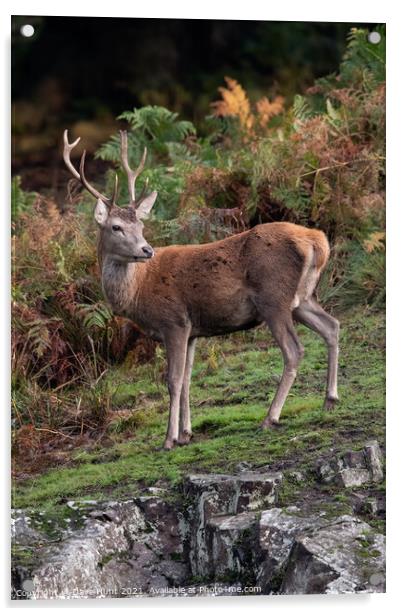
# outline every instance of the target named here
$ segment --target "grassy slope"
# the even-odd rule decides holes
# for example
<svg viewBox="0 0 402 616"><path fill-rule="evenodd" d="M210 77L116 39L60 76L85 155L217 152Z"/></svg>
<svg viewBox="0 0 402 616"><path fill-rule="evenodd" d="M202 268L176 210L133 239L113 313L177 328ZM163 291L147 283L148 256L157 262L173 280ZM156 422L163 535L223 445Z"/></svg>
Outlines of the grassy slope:
<svg viewBox="0 0 402 616"><path fill-rule="evenodd" d="M280 353L263 327L224 338L200 341L191 388L194 439L190 445L167 452L160 450L167 422L167 392L161 376L163 361L162 353L153 364L140 367L132 375L120 367L107 376L115 389L114 408L130 408L133 412L117 419L111 426L116 432L131 428L131 437L110 447L74 452L71 466L50 470L45 474L16 484L13 496L14 506L29 506L49 509L67 497L111 498L132 494L140 485L154 483L161 479L176 482L187 472L231 472L239 461L247 461L256 466L268 464L275 468L287 467L297 469L304 467L330 448L340 450L358 447L369 438L377 438L383 444L385 427L384 398L385 382L384 350L385 317L360 309L341 316L340 390L341 402L334 411L322 411L322 404L325 386L326 352L322 341L313 333L299 325L299 332L306 351L297 379L282 413L283 428L269 432L259 432L258 427L266 412L268 399L271 399L281 373L282 362Z"/></svg>

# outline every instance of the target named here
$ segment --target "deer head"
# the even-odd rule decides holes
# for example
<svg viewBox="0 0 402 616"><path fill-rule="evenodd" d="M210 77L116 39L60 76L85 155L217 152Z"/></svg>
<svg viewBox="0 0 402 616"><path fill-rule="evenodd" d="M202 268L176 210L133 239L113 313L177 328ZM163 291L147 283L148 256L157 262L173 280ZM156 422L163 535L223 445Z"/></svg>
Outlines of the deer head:
<svg viewBox="0 0 402 616"><path fill-rule="evenodd" d="M142 261L149 259L155 254L153 250L143 237L143 224L142 220L148 216L153 206L157 196L156 190L146 196L147 182L137 200L135 194L135 181L144 168L147 151L145 147L140 164L134 172L130 167L128 161L128 154L127 131L120 131L120 143L121 163L127 175L130 201L125 207L119 207L116 203L118 191L118 178L116 177L113 195L111 199L98 192L87 180L85 174L85 162L86 150L82 154L79 171L75 169L70 158L71 152L81 139L79 138L71 144L68 141L68 131L64 130L64 147L63 156L65 164L72 174L97 200L94 216L100 230L100 241L102 245L104 254L109 256L112 260L123 263Z"/></svg>

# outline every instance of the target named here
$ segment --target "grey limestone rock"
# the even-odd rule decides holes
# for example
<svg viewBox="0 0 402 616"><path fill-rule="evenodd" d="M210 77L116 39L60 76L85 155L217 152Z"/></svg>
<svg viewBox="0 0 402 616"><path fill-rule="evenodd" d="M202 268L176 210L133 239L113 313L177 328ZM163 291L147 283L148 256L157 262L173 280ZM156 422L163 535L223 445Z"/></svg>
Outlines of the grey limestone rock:
<svg viewBox="0 0 402 616"><path fill-rule="evenodd" d="M378 441L371 441L366 444L362 450L356 451L349 451L343 454L333 456L326 460L321 460L317 462L317 473L320 480L324 483L334 483L341 486L348 487L356 487L373 482L381 482L383 478L382 461L382 456Z"/></svg>
<svg viewBox="0 0 402 616"><path fill-rule="evenodd" d="M385 592L385 545L384 536L374 532L369 525L354 517L345 515L329 523L302 533L295 538L280 590L281 594L297 594L379 592Z"/></svg>
<svg viewBox="0 0 402 616"><path fill-rule="evenodd" d="M30 598L118 597L241 594L243 585L254 585L264 594L287 594L383 592L385 587L385 554L384 537L359 518L347 515L332 519L324 514L306 514L301 507L278 508L278 493L282 480L280 472L242 470L237 475L207 474L190 475L185 481L182 494L171 495L160 489L149 489L140 496L121 502L71 501L68 505L69 517L79 516L79 522L52 538L46 537L45 526L38 531L27 512L15 509L13 517L13 543L22 550L34 546L36 557L30 569L23 560L15 568L14 581L16 588L30 589ZM320 481L351 485L382 481L382 456L377 442L369 442L362 450L347 452L320 462L317 467ZM355 493L355 511L374 516L386 509L379 496L368 496L363 491ZM206 580L191 587L191 579ZM235 580L229 589L223 581ZM371 494L381 493L374 487L370 487ZM294 479L302 483L303 476Z"/></svg>

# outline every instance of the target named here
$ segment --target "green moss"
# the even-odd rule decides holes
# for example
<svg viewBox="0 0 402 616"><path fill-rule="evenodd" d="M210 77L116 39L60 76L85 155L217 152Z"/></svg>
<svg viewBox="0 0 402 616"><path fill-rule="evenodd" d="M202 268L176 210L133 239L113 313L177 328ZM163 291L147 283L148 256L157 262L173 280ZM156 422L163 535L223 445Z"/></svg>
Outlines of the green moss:
<svg viewBox="0 0 402 616"><path fill-rule="evenodd" d="M126 551L118 551L106 555L99 561L97 566L102 569L105 565L109 563L111 560L116 559L120 561L127 559L129 559L131 556L130 552Z"/></svg>
<svg viewBox="0 0 402 616"><path fill-rule="evenodd" d="M177 553L173 552L169 554L171 559L172 560L176 562L183 562L183 553Z"/></svg>
<svg viewBox="0 0 402 616"><path fill-rule="evenodd" d="M343 493L339 494L337 494L334 496L334 500L335 500L339 503L348 503L349 499L348 500L348 496Z"/></svg>
<svg viewBox="0 0 402 616"><path fill-rule="evenodd" d="M295 503L298 499L300 493L300 489L298 485L293 482L286 477L284 477L283 481L279 487L278 492L278 500L277 505L280 507L286 507L291 505Z"/></svg>
<svg viewBox="0 0 402 616"><path fill-rule="evenodd" d="M320 510L325 512L325 516L330 519L333 519L343 515L353 515L353 510L352 505L348 502L339 502L330 500L325 502L321 503Z"/></svg>
<svg viewBox="0 0 402 616"><path fill-rule="evenodd" d="M386 523L385 519L379 518L375 518L377 519L370 519L369 522L374 531L381 534L385 534L386 530Z"/></svg>
<svg viewBox="0 0 402 616"><path fill-rule="evenodd" d="M36 551L34 548L15 544L11 544L11 561L14 567L15 566L30 567L35 561L35 557Z"/></svg>
<svg viewBox="0 0 402 616"><path fill-rule="evenodd" d="M377 558L375 557L381 556L381 552L375 549L364 548L360 548L357 550L357 554L362 558L368 559L373 558Z"/></svg>

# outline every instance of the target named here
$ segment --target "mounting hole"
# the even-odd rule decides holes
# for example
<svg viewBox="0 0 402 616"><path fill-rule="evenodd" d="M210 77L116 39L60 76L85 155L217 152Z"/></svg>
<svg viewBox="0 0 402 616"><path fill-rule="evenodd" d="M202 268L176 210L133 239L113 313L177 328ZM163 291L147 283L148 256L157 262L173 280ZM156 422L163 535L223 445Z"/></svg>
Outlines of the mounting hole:
<svg viewBox="0 0 402 616"><path fill-rule="evenodd" d="M368 40L371 44L375 44L376 45L380 43L381 39L381 35L379 32L375 31L368 33Z"/></svg>
<svg viewBox="0 0 402 616"><path fill-rule="evenodd" d="M21 27L20 31L22 35L23 36L28 38L33 36L35 32L35 30L33 26L29 24L26 24Z"/></svg>
<svg viewBox="0 0 402 616"><path fill-rule="evenodd" d="M23 590L27 591L28 592L32 592L34 589L34 584L32 579L27 579L23 581L22 586Z"/></svg>

